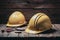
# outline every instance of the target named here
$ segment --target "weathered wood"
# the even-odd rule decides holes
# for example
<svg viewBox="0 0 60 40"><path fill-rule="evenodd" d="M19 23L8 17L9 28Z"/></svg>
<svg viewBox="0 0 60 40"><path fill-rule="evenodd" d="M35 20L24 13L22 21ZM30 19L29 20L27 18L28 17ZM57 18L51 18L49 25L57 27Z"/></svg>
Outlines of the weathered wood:
<svg viewBox="0 0 60 40"><path fill-rule="evenodd" d="M18 33L14 33L17 32L17 30L15 30L9 33L9 36L8 33L6 32L6 29L7 28L5 24L0 24L0 37L60 37L60 24L53 24L52 29L46 31L42 33L39 33L39 34L30 34L23 31L20 31L21 33L19 33L19 36L18 36ZM4 29L5 31L2 35L1 30ZM26 29L26 27L23 27L23 29ZM2 36L3 35L3 36ZM7 35L8 35L8 36Z"/></svg>

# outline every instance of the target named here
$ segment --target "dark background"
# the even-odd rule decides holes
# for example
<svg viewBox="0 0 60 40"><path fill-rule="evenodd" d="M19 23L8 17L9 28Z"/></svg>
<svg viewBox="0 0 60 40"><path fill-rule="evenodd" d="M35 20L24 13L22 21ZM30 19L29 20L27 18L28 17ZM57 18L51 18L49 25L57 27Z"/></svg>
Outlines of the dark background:
<svg viewBox="0 0 60 40"><path fill-rule="evenodd" d="M39 1L35 0L37 1L33 0L0 0L0 24L3 24L7 23L9 17L12 13L12 12L16 11L20 11L23 12L23 13L26 18L27 22L29 22L30 18L35 14L38 12L43 12L48 15L51 19L52 23L56 23L59 24L60 22L60 1L58 0L41 0ZM41 7L41 5L42 5L42 6Z"/></svg>

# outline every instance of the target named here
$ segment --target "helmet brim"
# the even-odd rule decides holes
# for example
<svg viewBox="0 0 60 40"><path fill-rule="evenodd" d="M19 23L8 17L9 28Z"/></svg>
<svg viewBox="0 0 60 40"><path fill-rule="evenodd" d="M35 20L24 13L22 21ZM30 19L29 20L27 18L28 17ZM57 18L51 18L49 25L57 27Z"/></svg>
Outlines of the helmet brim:
<svg viewBox="0 0 60 40"><path fill-rule="evenodd" d="M27 33L37 34L42 32L44 31L36 31L35 29L35 31L28 28L26 28L25 31Z"/></svg>
<svg viewBox="0 0 60 40"><path fill-rule="evenodd" d="M5 26L12 27L16 27L21 26L27 23L25 22L22 24L13 24L15 25L7 23L7 25Z"/></svg>
<svg viewBox="0 0 60 40"><path fill-rule="evenodd" d="M37 34L43 32L41 31L35 31L28 29L26 29L25 32L28 33Z"/></svg>

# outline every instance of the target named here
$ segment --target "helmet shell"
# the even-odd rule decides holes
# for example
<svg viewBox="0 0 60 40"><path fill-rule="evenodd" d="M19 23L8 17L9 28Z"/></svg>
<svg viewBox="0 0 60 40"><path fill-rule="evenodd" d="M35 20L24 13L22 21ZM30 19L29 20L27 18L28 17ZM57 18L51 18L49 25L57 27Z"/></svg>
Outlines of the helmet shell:
<svg viewBox="0 0 60 40"><path fill-rule="evenodd" d="M25 31L25 32L30 33L37 34L35 33L40 33L47 30L51 28L51 23L50 19L46 14L42 13L38 13L36 14L31 18L27 27Z"/></svg>
<svg viewBox="0 0 60 40"><path fill-rule="evenodd" d="M20 26L26 23L26 21L24 15L23 16L22 12L16 11L14 12L10 15L10 16L8 20L8 22L6 26Z"/></svg>

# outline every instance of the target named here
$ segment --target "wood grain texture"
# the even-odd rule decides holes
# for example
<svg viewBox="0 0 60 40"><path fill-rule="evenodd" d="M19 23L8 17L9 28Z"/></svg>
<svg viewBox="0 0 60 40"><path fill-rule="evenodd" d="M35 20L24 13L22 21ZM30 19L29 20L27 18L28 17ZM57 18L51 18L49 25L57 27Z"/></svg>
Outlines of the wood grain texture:
<svg viewBox="0 0 60 40"><path fill-rule="evenodd" d="M6 33L6 27L7 28L5 24L0 24L0 37L52 37L60 37L60 24L53 24L52 29L46 31L42 33L36 34L30 34L23 31L19 31L21 32L19 35L19 36L18 35L18 33L14 33L18 30L15 30L9 33L9 36L7 32ZM3 36L2 35L1 30L4 29L5 31L3 34ZM26 25L25 27L22 27L22 29L26 29Z"/></svg>

